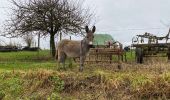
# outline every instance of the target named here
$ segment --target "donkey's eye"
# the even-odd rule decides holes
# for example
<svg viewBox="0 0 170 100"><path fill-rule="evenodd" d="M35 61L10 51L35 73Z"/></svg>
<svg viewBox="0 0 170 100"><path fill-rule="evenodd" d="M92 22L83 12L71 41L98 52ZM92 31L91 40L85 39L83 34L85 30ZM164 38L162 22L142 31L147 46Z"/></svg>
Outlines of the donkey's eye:
<svg viewBox="0 0 170 100"><path fill-rule="evenodd" d="M90 38L88 36L85 38Z"/></svg>

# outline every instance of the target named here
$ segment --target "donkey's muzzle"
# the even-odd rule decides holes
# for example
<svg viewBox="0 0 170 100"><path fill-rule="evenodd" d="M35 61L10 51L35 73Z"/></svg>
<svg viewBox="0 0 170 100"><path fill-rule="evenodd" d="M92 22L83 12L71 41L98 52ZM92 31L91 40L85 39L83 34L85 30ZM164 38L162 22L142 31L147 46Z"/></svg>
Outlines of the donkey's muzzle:
<svg viewBox="0 0 170 100"><path fill-rule="evenodd" d="M93 42L91 41L90 40L89 45L93 45Z"/></svg>

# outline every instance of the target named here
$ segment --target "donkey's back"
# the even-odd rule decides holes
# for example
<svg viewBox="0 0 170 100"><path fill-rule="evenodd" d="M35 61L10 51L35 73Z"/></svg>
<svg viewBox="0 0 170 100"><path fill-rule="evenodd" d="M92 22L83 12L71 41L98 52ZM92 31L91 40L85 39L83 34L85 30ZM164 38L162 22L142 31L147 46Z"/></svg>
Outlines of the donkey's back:
<svg viewBox="0 0 170 100"><path fill-rule="evenodd" d="M58 43L58 48L57 46L58 52L58 56L64 55L68 57L80 57L80 51L81 41L76 41L64 39L65 40L63 40Z"/></svg>

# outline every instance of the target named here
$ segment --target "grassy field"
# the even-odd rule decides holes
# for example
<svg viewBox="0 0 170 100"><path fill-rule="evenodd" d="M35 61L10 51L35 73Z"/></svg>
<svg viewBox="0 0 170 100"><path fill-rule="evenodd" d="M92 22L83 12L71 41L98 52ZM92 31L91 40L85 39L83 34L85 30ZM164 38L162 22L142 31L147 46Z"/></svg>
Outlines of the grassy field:
<svg viewBox="0 0 170 100"><path fill-rule="evenodd" d="M64 70L58 67L56 61L50 57L50 51L30 52L23 51L21 52L0 53L0 99L7 100L17 100L21 99L26 100L75 100L132 100L162 99L165 100L170 99L170 68L169 63L156 62L151 64L138 64L134 63L134 54L129 52L127 55L128 63L122 63L122 69L120 70L117 69L117 64L113 64L107 65L109 64L103 65L99 64L93 65L85 65L85 69L81 74L78 70L78 64L73 63L73 66L67 68L67 70Z"/></svg>
<svg viewBox="0 0 170 100"><path fill-rule="evenodd" d="M12 69L19 70L17 69L24 70L31 69L44 68L49 69L53 68L56 64L56 61L51 58L50 53L49 51L32 52L26 51L20 51L18 52L1 52L0 55L0 69L3 70L3 69L8 70L14 70Z"/></svg>

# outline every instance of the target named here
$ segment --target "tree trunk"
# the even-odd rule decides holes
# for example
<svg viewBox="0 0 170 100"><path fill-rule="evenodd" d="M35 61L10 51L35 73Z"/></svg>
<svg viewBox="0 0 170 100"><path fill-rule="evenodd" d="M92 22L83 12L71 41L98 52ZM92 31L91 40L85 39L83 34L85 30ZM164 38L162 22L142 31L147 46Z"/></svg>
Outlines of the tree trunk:
<svg viewBox="0 0 170 100"><path fill-rule="evenodd" d="M55 50L56 52L55 47L54 35L56 34L50 34L50 49L52 57L55 57Z"/></svg>
<svg viewBox="0 0 170 100"><path fill-rule="evenodd" d="M40 49L40 33L38 33L38 49Z"/></svg>
<svg viewBox="0 0 170 100"><path fill-rule="evenodd" d="M60 42L62 39L62 32L60 32Z"/></svg>

